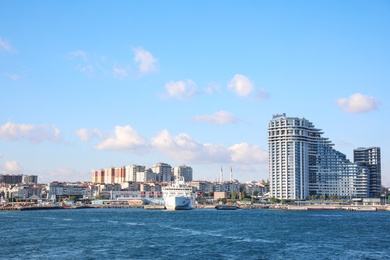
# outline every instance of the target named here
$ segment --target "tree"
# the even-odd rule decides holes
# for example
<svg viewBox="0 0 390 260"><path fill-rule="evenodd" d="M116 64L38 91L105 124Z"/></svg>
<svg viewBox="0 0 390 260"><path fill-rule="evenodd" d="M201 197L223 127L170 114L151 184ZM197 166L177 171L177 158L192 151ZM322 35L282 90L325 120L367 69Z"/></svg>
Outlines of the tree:
<svg viewBox="0 0 390 260"><path fill-rule="evenodd" d="M224 204L226 204L227 201L226 198L220 198L216 201L221 202Z"/></svg>
<svg viewBox="0 0 390 260"><path fill-rule="evenodd" d="M233 190L231 194L231 199L234 200L237 198L237 191L235 190Z"/></svg>
<svg viewBox="0 0 390 260"><path fill-rule="evenodd" d="M97 200L102 200L107 198L103 195L99 194L100 195L95 196L96 201Z"/></svg>
<svg viewBox="0 0 390 260"><path fill-rule="evenodd" d="M273 197L268 199L273 203L280 203L280 200L276 198Z"/></svg>
<svg viewBox="0 0 390 260"><path fill-rule="evenodd" d="M68 200L73 200L71 201L77 202L78 201L78 197L76 196L69 196Z"/></svg>

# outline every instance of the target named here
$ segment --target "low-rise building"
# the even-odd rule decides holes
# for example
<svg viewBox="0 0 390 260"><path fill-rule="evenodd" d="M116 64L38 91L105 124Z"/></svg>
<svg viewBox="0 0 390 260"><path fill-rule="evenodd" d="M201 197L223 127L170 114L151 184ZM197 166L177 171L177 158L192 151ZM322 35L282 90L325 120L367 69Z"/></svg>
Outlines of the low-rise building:
<svg viewBox="0 0 390 260"><path fill-rule="evenodd" d="M47 198L53 201L60 201L67 197L71 196L75 196L79 198L84 198L84 196L92 197L92 192L90 186L83 183L76 183L56 182L52 182L48 184L48 191Z"/></svg>

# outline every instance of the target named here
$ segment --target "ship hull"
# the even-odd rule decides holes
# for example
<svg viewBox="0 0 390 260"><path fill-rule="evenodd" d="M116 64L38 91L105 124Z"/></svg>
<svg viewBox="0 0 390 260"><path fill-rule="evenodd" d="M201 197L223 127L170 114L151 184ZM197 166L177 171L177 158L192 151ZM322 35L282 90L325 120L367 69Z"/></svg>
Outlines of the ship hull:
<svg viewBox="0 0 390 260"><path fill-rule="evenodd" d="M167 197L165 200L165 206L167 210L189 210L193 209L193 207L191 199L187 197L183 197L171 196L172 197Z"/></svg>

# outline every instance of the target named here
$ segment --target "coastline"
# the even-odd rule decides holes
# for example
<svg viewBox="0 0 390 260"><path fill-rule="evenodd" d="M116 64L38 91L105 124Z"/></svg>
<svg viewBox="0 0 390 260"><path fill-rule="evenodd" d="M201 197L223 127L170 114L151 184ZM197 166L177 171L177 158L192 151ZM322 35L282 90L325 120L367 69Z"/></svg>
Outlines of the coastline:
<svg viewBox="0 0 390 260"><path fill-rule="evenodd" d="M294 205L274 204L270 204L234 205L233 204L230 206L236 206L237 209L248 210L254 209L255 210L263 209L274 210L290 210L294 211L325 210L342 210L362 212L389 211L390 213L390 205ZM103 208L106 209L134 209L157 210L165 210L165 207L158 205L84 205L80 206L28 206L6 207L0 207L0 211L21 211L44 210L64 210L87 209ZM216 209L216 205L196 205L195 209Z"/></svg>

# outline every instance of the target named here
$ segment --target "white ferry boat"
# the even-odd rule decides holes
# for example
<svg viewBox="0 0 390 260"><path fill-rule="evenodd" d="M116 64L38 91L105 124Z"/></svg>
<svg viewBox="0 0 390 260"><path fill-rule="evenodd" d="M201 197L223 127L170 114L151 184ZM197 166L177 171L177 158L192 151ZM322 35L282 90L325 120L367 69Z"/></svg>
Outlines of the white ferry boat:
<svg viewBox="0 0 390 260"><path fill-rule="evenodd" d="M189 210L194 208L195 202L195 194L192 188L187 186L182 180L177 180L172 184L162 188L162 192L165 208L169 210Z"/></svg>

